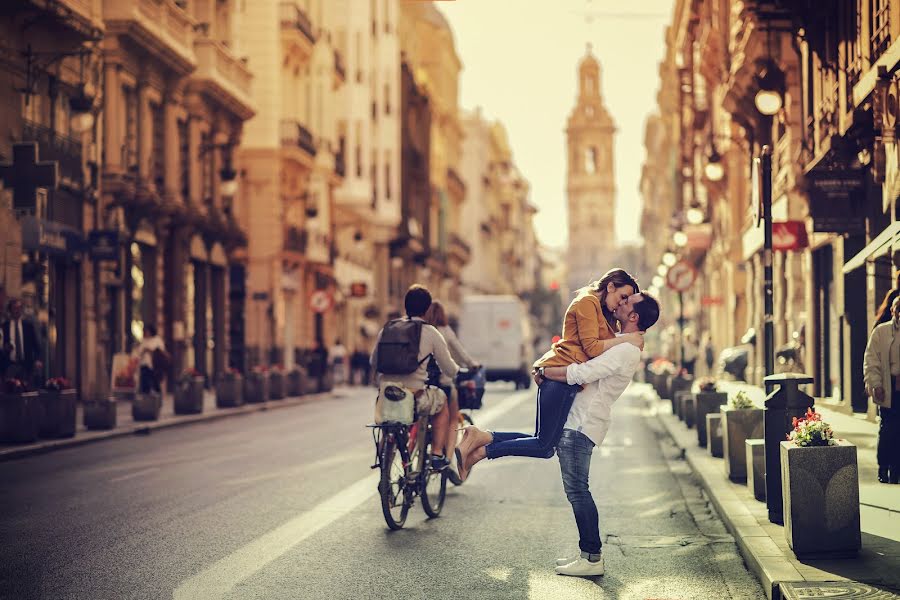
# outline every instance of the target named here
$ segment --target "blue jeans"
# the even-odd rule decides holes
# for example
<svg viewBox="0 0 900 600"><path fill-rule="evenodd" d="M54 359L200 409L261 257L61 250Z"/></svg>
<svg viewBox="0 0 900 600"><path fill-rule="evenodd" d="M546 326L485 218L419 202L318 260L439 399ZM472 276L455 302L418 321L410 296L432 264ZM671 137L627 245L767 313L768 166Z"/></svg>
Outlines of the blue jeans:
<svg viewBox="0 0 900 600"><path fill-rule="evenodd" d="M533 435L516 432L493 432L493 443L485 447L487 458L493 459L505 456L522 456L548 459L554 455L556 445L560 438L568 414L576 394L580 391L579 386L572 386L559 382L544 380L538 389L535 433Z"/></svg>
<svg viewBox="0 0 900 600"><path fill-rule="evenodd" d="M568 499L572 506L579 534L579 545L583 557L589 560L599 560L602 544L600 537L598 511L589 489L589 470L594 443L581 432L565 429L560 438L557 449L564 489Z"/></svg>

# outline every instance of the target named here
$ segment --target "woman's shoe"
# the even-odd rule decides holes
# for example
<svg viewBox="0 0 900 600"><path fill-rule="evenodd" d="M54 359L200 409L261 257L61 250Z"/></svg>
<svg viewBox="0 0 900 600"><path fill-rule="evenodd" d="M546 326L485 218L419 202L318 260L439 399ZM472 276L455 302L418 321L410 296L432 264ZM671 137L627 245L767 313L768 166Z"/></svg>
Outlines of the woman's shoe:
<svg viewBox="0 0 900 600"><path fill-rule="evenodd" d="M878 481L882 483L889 483L890 479L889 478L889 467L878 467Z"/></svg>

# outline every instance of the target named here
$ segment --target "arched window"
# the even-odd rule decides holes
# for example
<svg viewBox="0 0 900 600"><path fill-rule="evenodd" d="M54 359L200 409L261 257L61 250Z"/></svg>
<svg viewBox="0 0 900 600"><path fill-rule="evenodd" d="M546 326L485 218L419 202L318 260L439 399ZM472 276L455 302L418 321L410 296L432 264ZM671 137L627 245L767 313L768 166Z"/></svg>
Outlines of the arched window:
<svg viewBox="0 0 900 600"><path fill-rule="evenodd" d="M597 169L597 153L596 148L592 146L585 149L584 164L584 168L586 173L590 174L594 174Z"/></svg>

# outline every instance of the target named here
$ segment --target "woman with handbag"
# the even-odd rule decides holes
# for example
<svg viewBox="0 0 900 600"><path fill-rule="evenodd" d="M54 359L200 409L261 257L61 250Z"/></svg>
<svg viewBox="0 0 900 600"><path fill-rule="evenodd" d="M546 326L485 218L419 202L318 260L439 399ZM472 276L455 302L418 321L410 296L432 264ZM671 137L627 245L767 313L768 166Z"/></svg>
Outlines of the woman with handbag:
<svg viewBox="0 0 900 600"><path fill-rule="evenodd" d="M863 366L866 391L878 408L880 423L877 448L878 480L883 483L900 484L900 297L893 299L891 307L891 320L876 326L871 333L865 352Z"/></svg>

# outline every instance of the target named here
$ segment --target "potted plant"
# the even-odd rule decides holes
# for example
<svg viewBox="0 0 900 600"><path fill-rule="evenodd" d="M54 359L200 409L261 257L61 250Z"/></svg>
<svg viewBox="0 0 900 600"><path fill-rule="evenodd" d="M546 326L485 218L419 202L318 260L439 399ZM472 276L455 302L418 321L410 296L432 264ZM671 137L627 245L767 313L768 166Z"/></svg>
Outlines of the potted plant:
<svg viewBox="0 0 900 600"><path fill-rule="evenodd" d="M76 410L77 392L65 377L55 377L47 380L39 394L40 398L41 412L39 426L39 436L53 438L71 437L75 435L76 421Z"/></svg>
<svg viewBox="0 0 900 600"><path fill-rule="evenodd" d="M114 373L113 378L112 395L115 399L126 400L133 400L135 396L137 387L137 377L139 361L136 357L132 357L125 355L121 355L125 357L119 364L118 370Z"/></svg>
<svg viewBox="0 0 900 600"><path fill-rule="evenodd" d="M287 395L293 397L300 396L306 393L305 386L306 373L304 369L298 365L295 365L291 370L287 372Z"/></svg>
<svg viewBox="0 0 900 600"><path fill-rule="evenodd" d="M695 405L698 440L699 447L707 447L707 422L706 415L719 412L721 405L726 404L728 399L726 393L717 391L716 379L709 377L705 377L698 380L698 391L695 395Z"/></svg>
<svg viewBox="0 0 900 600"><path fill-rule="evenodd" d="M202 374L193 367L184 370L179 377L174 386L174 410L175 414L197 414L202 413L204 398L204 386L205 380Z"/></svg>
<svg viewBox="0 0 900 600"><path fill-rule="evenodd" d="M274 365L269 374L269 399L276 400L285 398L285 380L284 371L282 365Z"/></svg>
<svg viewBox="0 0 900 600"><path fill-rule="evenodd" d="M254 366L244 381L244 400L248 403L257 403L266 401L269 396L269 385L268 368L264 365Z"/></svg>
<svg viewBox="0 0 900 600"><path fill-rule="evenodd" d="M0 441L6 442L23 443L32 442L37 439L41 409L39 396L38 392L28 391L23 381L16 378L8 378L3 381L2 392L0 396Z"/></svg>
<svg viewBox="0 0 900 600"><path fill-rule="evenodd" d="M220 408L233 407L244 405L243 384L243 379L239 370L229 366L217 379L215 388L216 390L216 406Z"/></svg>
<svg viewBox="0 0 900 600"><path fill-rule="evenodd" d="M763 432L764 410L756 407L745 391L739 391L731 400L729 404L721 407L723 434L723 445L726 473L731 480L737 482L745 482L747 477L745 440L750 439L756 439L763 438Z"/></svg>
<svg viewBox="0 0 900 600"><path fill-rule="evenodd" d="M788 436L788 440L781 443L780 456L785 537L798 558L836 558L856 555L861 546L860 512L858 470L856 445L834 437L832 429L812 408L808 408L804 418L793 417L793 429Z"/></svg>

